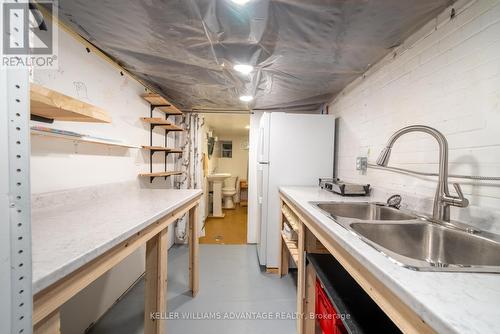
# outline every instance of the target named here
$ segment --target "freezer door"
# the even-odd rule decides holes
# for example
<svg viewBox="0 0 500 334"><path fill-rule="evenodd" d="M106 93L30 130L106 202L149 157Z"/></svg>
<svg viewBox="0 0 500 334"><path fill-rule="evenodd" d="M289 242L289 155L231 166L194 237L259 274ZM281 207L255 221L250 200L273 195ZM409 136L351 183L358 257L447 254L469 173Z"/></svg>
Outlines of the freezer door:
<svg viewBox="0 0 500 334"><path fill-rule="evenodd" d="M267 164L258 164L257 169L257 188L258 212L257 217L259 220L257 223L257 236L258 240L257 245L257 252L260 265L266 265L266 258L267 236L267 223L268 197L267 199L268 191L268 172L269 168Z"/></svg>
<svg viewBox="0 0 500 334"><path fill-rule="evenodd" d="M270 131L270 113L264 113L261 118L259 126L259 130L258 151L257 156L258 162L263 163L269 163L269 149L270 141L269 143Z"/></svg>

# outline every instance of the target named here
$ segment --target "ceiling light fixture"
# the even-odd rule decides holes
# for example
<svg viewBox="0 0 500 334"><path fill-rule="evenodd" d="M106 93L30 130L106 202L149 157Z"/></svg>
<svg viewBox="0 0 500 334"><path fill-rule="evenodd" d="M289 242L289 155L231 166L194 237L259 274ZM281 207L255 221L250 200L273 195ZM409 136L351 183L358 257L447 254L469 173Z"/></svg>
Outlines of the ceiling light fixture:
<svg viewBox="0 0 500 334"><path fill-rule="evenodd" d="M239 97L240 100L244 102L249 102L253 100L253 96L249 95L243 95Z"/></svg>
<svg viewBox="0 0 500 334"><path fill-rule="evenodd" d="M251 0L231 0L232 2L237 4L239 5L243 5L250 1Z"/></svg>
<svg viewBox="0 0 500 334"><path fill-rule="evenodd" d="M250 129L250 127L251 126L247 125L246 124L245 129Z"/></svg>
<svg viewBox="0 0 500 334"><path fill-rule="evenodd" d="M247 75L253 71L254 69L254 67L250 65L240 64L238 64L234 66L234 70L235 70L243 74Z"/></svg>

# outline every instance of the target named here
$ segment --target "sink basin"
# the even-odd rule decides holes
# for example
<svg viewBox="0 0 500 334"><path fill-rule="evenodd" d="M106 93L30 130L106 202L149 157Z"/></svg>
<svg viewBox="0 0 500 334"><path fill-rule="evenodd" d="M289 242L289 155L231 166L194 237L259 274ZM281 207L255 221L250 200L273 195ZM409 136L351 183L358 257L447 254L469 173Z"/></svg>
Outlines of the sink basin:
<svg viewBox="0 0 500 334"><path fill-rule="evenodd" d="M451 271L492 272L500 272L500 243L494 240L434 223L422 221L401 223L372 223L354 222L349 224L350 229L357 233L367 243L404 266L418 270Z"/></svg>
<svg viewBox="0 0 500 334"><path fill-rule="evenodd" d="M400 211L396 209L375 203L369 203L329 202L325 202L323 203L315 203L315 205L326 213L336 218L351 218L359 220L382 221L391 221L412 220L417 218L417 216Z"/></svg>
<svg viewBox="0 0 500 334"><path fill-rule="evenodd" d="M207 176L208 180L213 182L222 181L227 178L231 177L231 174L227 173L215 173Z"/></svg>
<svg viewBox="0 0 500 334"><path fill-rule="evenodd" d="M468 225L459 223L447 223L432 220L426 217L392 208L379 203L361 202L310 202L336 223L355 234L365 242L401 266L414 270L427 271L483 272L494 273L500 273L500 235L477 230Z"/></svg>

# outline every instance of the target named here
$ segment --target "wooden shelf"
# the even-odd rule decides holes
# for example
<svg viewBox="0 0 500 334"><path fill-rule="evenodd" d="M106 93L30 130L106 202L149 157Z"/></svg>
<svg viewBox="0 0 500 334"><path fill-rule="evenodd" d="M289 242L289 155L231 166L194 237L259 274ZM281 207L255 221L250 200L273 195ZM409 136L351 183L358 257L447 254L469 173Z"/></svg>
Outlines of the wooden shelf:
<svg viewBox="0 0 500 334"><path fill-rule="evenodd" d="M291 228L296 232L298 232L298 222L294 215L289 209L287 206L282 206L282 212Z"/></svg>
<svg viewBox="0 0 500 334"><path fill-rule="evenodd" d="M164 119L160 118L142 117L141 118L141 119L143 122L151 124L156 126L163 125L172 125L172 123Z"/></svg>
<svg viewBox="0 0 500 334"><path fill-rule="evenodd" d="M172 115L174 116L179 115L183 115L183 113L174 106L170 105L172 106L158 107L157 109L162 112L168 115Z"/></svg>
<svg viewBox="0 0 500 334"><path fill-rule="evenodd" d="M65 121L86 122L109 123L111 122L111 118L107 112L97 107L45 87L32 83L30 86L30 108L31 114L53 120Z"/></svg>
<svg viewBox="0 0 500 334"><path fill-rule="evenodd" d="M182 128L164 119L158 118L145 117L141 117L141 120L146 123L150 124L154 127L159 127L164 129L168 131L185 131Z"/></svg>
<svg viewBox="0 0 500 334"><path fill-rule="evenodd" d="M179 131L177 132L185 131L185 130L178 126L173 124L169 125L161 125L160 127L166 130L171 131Z"/></svg>
<svg viewBox="0 0 500 334"><path fill-rule="evenodd" d="M162 172L148 173L143 173L139 174L139 176L144 177L166 177L176 175L180 175L183 173L180 171L170 171L166 172Z"/></svg>
<svg viewBox="0 0 500 334"><path fill-rule="evenodd" d="M157 151L161 151L169 153L182 153L184 152L180 149L171 148L160 146L147 146L143 145L142 148L148 150L155 152Z"/></svg>
<svg viewBox="0 0 500 334"><path fill-rule="evenodd" d="M292 258L296 264L298 264L298 260L299 254L298 248L297 241L290 240L285 236L283 232L281 232L281 234L283 241L288 249Z"/></svg>
<svg viewBox="0 0 500 334"><path fill-rule="evenodd" d="M168 177L178 175L182 175L182 172L180 171L169 171L165 172L161 172L147 173L142 173L138 175L141 177L149 177L151 183L153 182L154 178L159 177L164 177L165 179Z"/></svg>
<svg viewBox="0 0 500 334"><path fill-rule="evenodd" d="M182 115L183 113L167 100L158 94L152 93L146 93L148 94L143 94L142 97L147 101L154 107L158 107L159 110L164 113L170 115Z"/></svg>
<svg viewBox="0 0 500 334"><path fill-rule="evenodd" d="M70 141L78 142L82 142L102 145L111 146L123 147L128 148L140 148L140 146L133 145L122 143L110 141L102 140L84 136L80 137L68 135L54 133L33 129L31 129L31 135L48 137Z"/></svg>
<svg viewBox="0 0 500 334"><path fill-rule="evenodd" d="M183 152L183 150L179 149L170 149L169 153L175 153L182 154Z"/></svg>
<svg viewBox="0 0 500 334"><path fill-rule="evenodd" d="M156 106L162 106L169 105L170 107L171 103L170 102L158 94L154 93L147 93L142 95L142 98L149 102L151 105Z"/></svg>

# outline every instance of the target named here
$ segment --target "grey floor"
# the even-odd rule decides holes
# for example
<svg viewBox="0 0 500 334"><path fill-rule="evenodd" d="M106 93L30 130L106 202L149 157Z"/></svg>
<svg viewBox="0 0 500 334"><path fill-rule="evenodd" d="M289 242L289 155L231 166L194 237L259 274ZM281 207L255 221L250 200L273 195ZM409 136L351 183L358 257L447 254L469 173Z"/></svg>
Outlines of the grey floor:
<svg viewBox="0 0 500 334"><path fill-rule="evenodd" d="M258 312L262 317L267 312L284 312L285 319L275 320L167 320L167 330L169 334L184 333L256 333L294 333L296 329L295 320L288 317L296 312L296 277L292 273L282 278L262 272L258 264L255 245L200 245L200 290L196 298L192 298L188 289L188 250L186 246L175 246L170 249L168 261L168 312L178 312L179 316L195 314L198 318L205 318L211 312L241 312ZM143 333L143 303L144 283L142 279L131 291L100 319L90 332L92 334L111 333L130 334Z"/></svg>

